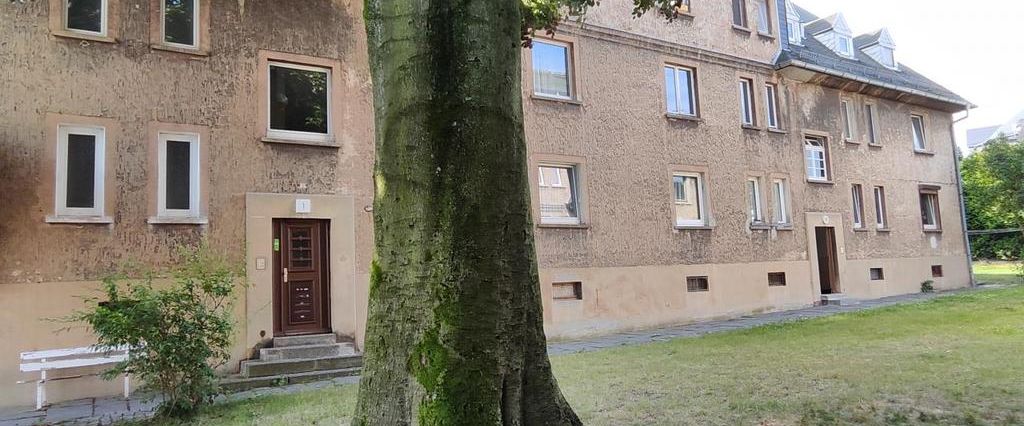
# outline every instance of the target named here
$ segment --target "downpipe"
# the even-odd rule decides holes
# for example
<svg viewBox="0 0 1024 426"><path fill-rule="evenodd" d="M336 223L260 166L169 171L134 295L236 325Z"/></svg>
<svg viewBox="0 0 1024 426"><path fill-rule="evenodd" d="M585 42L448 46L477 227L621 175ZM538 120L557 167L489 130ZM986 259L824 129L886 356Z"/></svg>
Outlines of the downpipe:
<svg viewBox="0 0 1024 426"><path fill-rule="evenodd" d="M963 232L963 239L965 248L967 268L969 274L970 286L972 289L978 286L973 271L973 258L967 226L966 215L966 208L960 162L960 156L956 155L958 151L955 135L955 124L969 117L970 107L965 110L964 116L953 120L950 124L950 129L951 141L954 157L954 163L956 180L960 211L961 224Z"/></svg>

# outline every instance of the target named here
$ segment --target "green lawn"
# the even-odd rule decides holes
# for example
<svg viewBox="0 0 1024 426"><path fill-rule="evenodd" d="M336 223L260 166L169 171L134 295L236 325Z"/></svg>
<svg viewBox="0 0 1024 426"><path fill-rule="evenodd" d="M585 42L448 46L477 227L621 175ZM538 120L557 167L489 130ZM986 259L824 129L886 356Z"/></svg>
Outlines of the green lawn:
<svg viewBox="0 0 1024 426"><path fill-rule="evenodd" d="M1020 277L1021 269L1021 264L1012 262L989 262L974 262L974 271L976 279L979 283L999 284L1019 284L1023 283Z"/></svg>
<svg viewBox="0 0 1024 426"><path fill-rule="evenodd" d="M587 425L663 424L668 425L792 425L887 424L1010 425L1024 422L1024 285L944 297L931 301L689 339L553 357L554 370L568 399ZM288 396L264 398L215 406L205 411L195 425L298 425L346 423L354 405L356 386L344 386ZM979 270L985 276L1012 276L1012 272L986 267Z"/></svg>

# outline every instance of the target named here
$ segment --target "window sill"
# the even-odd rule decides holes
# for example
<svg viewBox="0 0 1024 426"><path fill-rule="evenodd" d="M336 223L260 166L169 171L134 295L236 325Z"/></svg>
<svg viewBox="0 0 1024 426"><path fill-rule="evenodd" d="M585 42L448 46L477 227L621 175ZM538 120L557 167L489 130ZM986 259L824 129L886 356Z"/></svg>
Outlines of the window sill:
<svg viewBox="0 0 1024 426"><path fill-rule="evenodd" d="M687 121L697 123L702 123L705 121L701 117L694 115L681 114L671 113L665 113L665 117L670 120L683 121Z"/></svg>
<svg viewBox="0 0 1024 426"><path fill-rule="evenodd" d="M51 32L51 34L57 37L90 41L102 43L116 44L118 41L114 38L109 36L103 35L82 33L68 30L56 30Z"/></svg>
<svg viewBox="0 0 1024 426"><path fill-rule="evenodd" d="M788 131L783 129L769 127L769 128L766 129L767 132L772 133L783 135L788 134Z"/></svg>
<svg viewBox="0 0 1024 426"><path fill-rule="evenodd" d="M856 233L857 232L869 232L870 230L869 228L865 227L855 227L851 229Z"/></svg>
<svg viewBox="0 0 1024 426"><path fill-rule="evenodd" d="M883 228L876 228L876 232L884 233L888 233L891 232L891 228L885 227Z"/></svg>
<svg viewBox="0 0 1024 426"><path fill-rule="evenodd" d="M814 184L833 186L836 184L833 181L829 180L823 180L809 179L809 178L805 180L807 183Z"/></svg>
<svg viewBox="0 0 1024 426"><path fill-rule="evenodd" d="M578 224L570 224L548 223L542 223L535 225L539 228L560 229L558 228L567 229L588 229L590 228L589 224L582 223Z"/></svg>
<svg viewBox="0 0 1024 426"><path fill-rule="evenodd" d="M575 98L563 98L543 95L534 93L530 97L531 99L536 100L551 102L567 104L581 106L582 102Z"/></svg>
<svg viewBox="0 0 1024 426"><path fill-rule="evenodd" d="M209 57L209 52L201 48L192 48L176 46L164 44L153 44L149 46L153 50L158 50L162 51L179 53L201 57Z"/></svg>
<svg viewBox="0 0 1024 426"><path fill-rule="evenodd" d="M734 24L732 24L732 29L737 32L742 33L745 35L749 36L752 32L750 28Z"/></svg>
<svg viewBox="0 0 1024 426"><path fill-rule="evenodd" d="M870 148L882 149L883 145L878 143L869 143L866 145Z"/></svg>
<svg viewBox="0 0 1024 426"><path fill-rule="evenodd" d="M767 231L772 229L772 225L765 223L750 223L749 225L749 229L755 231Z"/></svg>
<svg viewBox="0 0 1024 426"><path fill-rule="evenodd" d="M207 217L200 216L196 217L162 217L158 216L156 217L150 217L147 221L148 224L153 225L206 225L209 223Z"/></svg>
<svg viewBox="0 0 1024 426"><path fill-rule="evenodd" d="M325 141L305 140L289 139L285 139L270 137L264 137L260 140L265 143L274 144L296 145L321 147L332 148L340 148L341 146L337 144L333 138Z"/></svg>
<svg viewBox="0 0 1024 426"><path fill-rule="evenodd" d="M689 12L680 12L675 15L677 19L693 20L696 16Z"/></svg>
<svg viewBox="0 0 1024 426"><path fill-rule="evenodd" d="M699 226L688 226L674 225L674 229L682 231L683 230L713 230L714 228L715 227L707 225Z"/></svg>
<svg viewBox="0 0 1024 426"><path fill-rule="evenodd" d="M758 31L758 36L761 38L771 40L775 40L776 36L774 34L761 32L762 31Z"/></svg>
<svg viewBox="0 0 1024 426"><path fill-rule="evenodd" d="M745 130L758 131L763 131L764 129L755 125L746 124L742 124L744 125L741 125L741 128Z"/></svg>
<svg viewBox="0 0 1024 426"><path fill-rule="evenodd" d="M793 225L789 223L785 223L787 224L776 224L773 228L777 231L793 231L794 229Z"/></svg>
<svg viewBox="0 0 1024 426"><path fill-rule="evenodd" d="M861 145L861 142L853 139L843 139L844 143L852 145Z"/></svg>
<svg viewBox="0 0 1024 426"><path fill-rule="evenodd" d="M114 221L112 217L108 216L47 216L44 221L49 224L97 224L102 225L113 224Z"/></svg>
<svg viewBox="0 0 1024 426"><path fill-rule="evenodd" d="M919 150L915 149L914 152L916 154L930 156L934 156L935 154L935 152L927 150Z"/></svg>
<svg viewBox="0 0 1024 426"><path fill-rule="evenodd" d="M940 228L938 229L923 229L923 232L926 233L942 233L942 229Z"/></svg>

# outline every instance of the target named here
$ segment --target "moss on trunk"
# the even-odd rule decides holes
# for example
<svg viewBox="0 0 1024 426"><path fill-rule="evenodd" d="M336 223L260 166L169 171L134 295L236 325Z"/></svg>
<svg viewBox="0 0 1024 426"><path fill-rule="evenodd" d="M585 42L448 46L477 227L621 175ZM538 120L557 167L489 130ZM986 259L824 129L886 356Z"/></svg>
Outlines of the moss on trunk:
<svg viewBox="0 0 1024 426"><path fill-rule="evenodd" d="M355 420L356 425L442 424L447 425L576 425L581 423L559 391L547 358L533 236L521 97L519 0L366 0L365 13L374 95L376 134L375 260L372 267L364 367Z"/></svg>

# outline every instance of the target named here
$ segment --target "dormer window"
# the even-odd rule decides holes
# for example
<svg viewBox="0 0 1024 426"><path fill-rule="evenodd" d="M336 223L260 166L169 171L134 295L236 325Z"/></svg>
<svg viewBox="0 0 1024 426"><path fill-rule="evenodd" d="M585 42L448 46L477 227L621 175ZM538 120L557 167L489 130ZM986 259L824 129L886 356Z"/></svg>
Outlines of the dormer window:
<svg viewBox="0 0 1024 426"><path fill-rule="evenodd" d="M853 45L852 38L846 35L836 34L835 39L836 52L844 56L853 57Z"/></svg>
<svg viewBox="0 0 1024 426"><path fill-rule="evenodd" d="M860 36L855 40L857 48L880 64L890 69L898 70L898 65L894 56L895 44L887 29L884 28L873 33Z"/></svg>
<svg viewBox="0 0 1024 426"><path fill-rule="evenodd" d="M822 18L807 24L805 28L807 32L813 36L837 54L847 58L855 58L855 53L853 35L842 14L836 14L826 18Z"/></svg>
<svg viewBox="0 0 1024 426"><path fill-rule="evenodd" d="M896 68L896 65L894 57L894 53L893 49L883 47L879 51L879 62L883 65L889 68Z"/></svg>
<svg viewBox="0 0 1024 426"><path fill-rule="evenodd" d="M798 13L790 0L786 0L785 4L786 10L786 21L788 36L788 41L792 44L801 45L804 37L804 33L799 13Z"/></svg>

